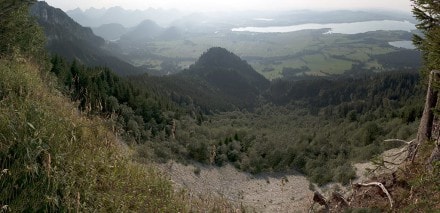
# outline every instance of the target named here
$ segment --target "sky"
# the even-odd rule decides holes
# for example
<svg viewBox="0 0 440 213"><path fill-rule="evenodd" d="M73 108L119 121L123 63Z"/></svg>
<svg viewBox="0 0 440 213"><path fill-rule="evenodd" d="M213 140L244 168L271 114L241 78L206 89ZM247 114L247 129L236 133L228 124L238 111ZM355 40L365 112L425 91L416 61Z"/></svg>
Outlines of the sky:
<svg viewBox="0 0 440 213"><path fill-rule="evenodd" d="M256 10L291 10L302 9L321 10L344 9L374 9L395 10L411 12L411 4L410 0L46 0L46 2L52 6L67 10L78 8L87 9L91 7L100 8L107 8L115 6L120 6L126 9L146 9L151 7L155 8L170 9L176 9L188 11L225 11Z"/></svg>

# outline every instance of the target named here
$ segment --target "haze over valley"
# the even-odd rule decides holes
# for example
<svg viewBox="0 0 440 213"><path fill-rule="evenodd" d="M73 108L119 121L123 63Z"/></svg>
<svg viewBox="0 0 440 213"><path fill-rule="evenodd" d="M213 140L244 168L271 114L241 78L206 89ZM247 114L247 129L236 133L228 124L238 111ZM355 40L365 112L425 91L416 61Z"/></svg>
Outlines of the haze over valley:
<svg viewBox="0 0 440 213"><path fill-rule="evenodd" d="M243 12L228 12L200 13L179 12L175 10L149 9L144 11L136 10L125 10L119 6L107 9L90 9L83 11L79 9L67 11L70 16L83 25L92 27L95 34L104 38L117 48L113 52L121 58L153 75L169 75L189 67L205 51L211 47L221 46L233 52L246 60L260 73L269 79L306 75L328 75L349 72L354 67L369 71L378 72L391 70L396 66L406 66L410 69L418 67L418 60L412 60L413 64L387 66L380 60L383 56L401 54L410 57L418 52L410 46L393 46L394 42L410 41L416 22L411 14L398 11L352 11L348 10L322 11L303 10L299 11ZM168 19L167 23L163 23L165 15Z"/></svg>

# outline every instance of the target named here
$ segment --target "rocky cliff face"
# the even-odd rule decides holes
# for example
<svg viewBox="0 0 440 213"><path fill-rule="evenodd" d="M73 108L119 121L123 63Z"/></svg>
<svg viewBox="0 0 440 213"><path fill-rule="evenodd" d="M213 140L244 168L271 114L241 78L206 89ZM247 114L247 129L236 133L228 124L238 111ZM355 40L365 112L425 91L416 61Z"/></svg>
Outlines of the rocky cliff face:
<svg viewBox="0 0 440 213"><path fill-rule="evenodd" d="M105 44L105 40L93 34L91 28L81 26L68 16L60 9L51 7L45 2L40 2L35 3L30 10L31 15L37 18L37 22L43 27L47 37L49 43L53 40L67 40L71 41L78 40L83 40L90 44L94 46L100 46Z"/></svg>

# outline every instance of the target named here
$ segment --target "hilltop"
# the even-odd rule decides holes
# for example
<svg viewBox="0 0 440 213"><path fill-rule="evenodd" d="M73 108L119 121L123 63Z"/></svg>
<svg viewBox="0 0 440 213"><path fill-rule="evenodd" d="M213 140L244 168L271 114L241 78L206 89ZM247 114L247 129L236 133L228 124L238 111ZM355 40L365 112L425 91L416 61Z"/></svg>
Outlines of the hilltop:
<svg viewBox="0 0 440 213"><path fill-rule="evenodd" d="M183 71L182 76L197 77L202 79L217 89L229 96L250 104L256 103L259 95L269 87L270 82L256 71L245 61L236 55L223 48L218 47L214 47L209 49L204 53L200 57L188 70Z"/></svg>

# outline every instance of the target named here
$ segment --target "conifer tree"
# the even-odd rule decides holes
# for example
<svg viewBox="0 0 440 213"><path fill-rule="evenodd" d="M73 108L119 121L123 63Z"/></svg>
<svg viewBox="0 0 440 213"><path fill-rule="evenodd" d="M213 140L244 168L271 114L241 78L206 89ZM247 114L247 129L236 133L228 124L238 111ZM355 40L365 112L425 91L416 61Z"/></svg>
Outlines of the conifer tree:
<svg viewBox="0 0 440 213"><path fill-rule="evenodd" d="M416 26L420 30L423 35L414 35L413 42L420 51L421 49L424 62L424 66L422 70L422 73L425 77L429 71L434 70L440 70L440 2L437 0L412 0L413 4L413 13L416 18L419 22Z"/></svg>
<svg viewBox="0 0 440 213"><path fill-rule="evenodd" d="M438 95L439 91L438 84L438 78L439 72L434 70L440 70L440 2L437 0L412 0L414 5L413 10L414 16L419 20L419 24L416 25L423 35L415 35L413 41L416 46L421 50L424 62L424 66L421 73L425 76L429 75L428 79L429 79L427 91L426 101L417 136L417 143L411 146L409 150L408 159L410 156L413 160L417 152L418 145L431 138L434 124L434 108L438 109ZM432 164L440 160L440 144L436 145L428 161ZM437 112L435 116L440 116Z"/></svg>

